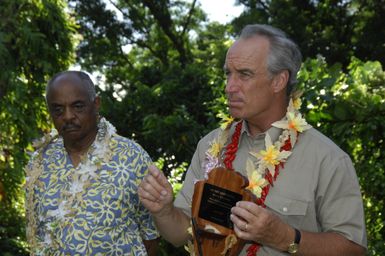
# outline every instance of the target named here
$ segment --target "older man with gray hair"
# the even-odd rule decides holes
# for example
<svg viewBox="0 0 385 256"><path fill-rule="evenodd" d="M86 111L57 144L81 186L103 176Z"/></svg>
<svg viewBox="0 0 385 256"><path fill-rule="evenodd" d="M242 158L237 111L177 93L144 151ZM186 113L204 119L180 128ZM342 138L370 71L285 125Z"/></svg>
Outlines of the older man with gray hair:
<svg viewBox="0 0 385 256"><path fill-rule="evenodd" d="M231 209L230 217L237 237L250 242L243 249L240 255L327 255L364 255L367 241L362 200L356 174L349 156L329 139L307 123L299 111L300 100L297 93L293 90L301 63L301 54L296 44L280 30L269 25L247 25L227 53L224 68L227 78L226 91L230 115L236 119L225 129L216 129L200 140L187 172L183 186L173 203L172 189L163 174L153 166L139 187L139 195L144 205L153 215L157 226L164 238L176 245L184 244L190 237L187 229L190 224L192 196L194 192L194 183L198 180L204 180L212 167L223 166L228 169L238 171L248 178L249 184L248 189L254 193L256 198L254 202L239 201Z"/></svg>

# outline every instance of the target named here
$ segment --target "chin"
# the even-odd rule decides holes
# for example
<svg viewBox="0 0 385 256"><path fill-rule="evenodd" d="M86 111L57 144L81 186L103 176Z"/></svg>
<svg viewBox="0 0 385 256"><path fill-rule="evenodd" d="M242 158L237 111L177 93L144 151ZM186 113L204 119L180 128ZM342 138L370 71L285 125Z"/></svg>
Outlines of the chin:
<svg viewBox="0 0 385 256"><path fill-rule="evenodd" d="M76 142L80 140L80 138L73 136L63 136L63 140L66 142L72 143Z"/></svg>
<svg viewBox="0 0 385 256"><path fill-rule="evenodd" d="M81 134L80 134L77 132L73 132L69 133L66 133L62 135L63 139L69 141L76 141L81 139Z"/></svg>
<svg viewBox="0 0 385 256"><path fill-rule="evenodd" d="M234 111L230 111L230 115L235 119L243 119L244 118L242 114L238 112Z"/></svg>

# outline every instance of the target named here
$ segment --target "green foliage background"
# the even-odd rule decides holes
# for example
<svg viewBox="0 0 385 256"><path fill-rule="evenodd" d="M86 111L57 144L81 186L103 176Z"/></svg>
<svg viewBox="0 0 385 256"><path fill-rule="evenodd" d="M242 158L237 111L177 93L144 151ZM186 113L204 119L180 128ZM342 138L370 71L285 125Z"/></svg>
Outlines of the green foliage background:
<svg viewBox="0 0 385 256"><path fill-rule="evenodd" d="M23 169L28 157L25 150L31 148L31 141L40 133L50 127L43 94L47 78L59 70L68 68L70 64L74 59L74 39L72 35L75 31L75 24L64 11L65 1L11 0L1 0L0 5L0 139L0 255L27 255L27 247L25 241L25 225L22 185L25 179Z"/></svg>
<svg viewBox="0 0 385 256"><path fill-rule="evenodd" d="M385 4L383 0L315 1L273 0L269 1L243 0L236 1L244 7L244 12L228 24L210 23L196 1L146 0L142 1L60 0L1 0L0 6L0 255L28 255L28 248L25 242L23 198L22 185L25 179L23 169L32 146L31 142L51 126L44 101L44 85L52 74L76 64L93 75L102 97L102 112L117 128L120 134L135 139L147 150L160 167L168 176L176 191L180 188L184 174L199 138L218 125L221 116L227 113L222 66L226 51L234 37L246 23L268 23L283 29L298 42L303 52L305 61L299 75L299 87L304 90L302 110L310 123L331 138L352 157L359 177L365 208L369 244L368 255L385 255L384 205L385 177L384 144L385 132L384 97L385 73L383 69L385 52ZM163 240L160 255L187 255L183 248L176 249Z"/></svg>
<svg viewBox="0 0 385 256"><path fill-rule="evenodd" d="M304 95L306 100L304 105L312 106L304 110L308 121L324 133L328 135L352 157L359 179L362 191L364 204L369 246L369 255L383 255L385 251L384 204L385 175L384 152L385 124L384 120L385 102L385 73L379 62L362 62L354 57L351 61L345 73L338 64L328 66L322 58L307 60L299 74L302 85L307 93Z"/></svg>

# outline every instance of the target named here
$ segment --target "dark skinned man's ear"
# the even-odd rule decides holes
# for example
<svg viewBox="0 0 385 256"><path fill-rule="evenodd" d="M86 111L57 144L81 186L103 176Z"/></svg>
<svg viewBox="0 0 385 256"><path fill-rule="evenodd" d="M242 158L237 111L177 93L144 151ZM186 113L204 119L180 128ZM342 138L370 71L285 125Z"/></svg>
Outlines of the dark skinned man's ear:
<svg viewBox="0 0 385 256"><path fill-rule="evenodd" d="M101 100L99 96L96 96L94 100L94 103L95 107L97 110L98 111L100 107Z"/></svg>

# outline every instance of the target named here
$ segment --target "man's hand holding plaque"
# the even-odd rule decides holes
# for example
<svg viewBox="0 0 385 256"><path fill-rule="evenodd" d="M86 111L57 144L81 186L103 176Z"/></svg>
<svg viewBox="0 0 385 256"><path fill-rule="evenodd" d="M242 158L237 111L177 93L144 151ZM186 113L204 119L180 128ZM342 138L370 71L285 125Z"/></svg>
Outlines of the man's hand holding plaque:
<svg viewBox="0 0 385 256"><path fill-rule="evenodd" d="M246 241L239 239L236 235L233 229L233 224L230 219L231 209L238 201L255 201L255 196L249 190L245 189L248 185L248 180L238 172L233 171L220 167L211 170L207 180L198 181L195 185L192 203L192 216L193 234L195 255L201 256L220 255L234 256L239 254L243 247Z"/></svg>

